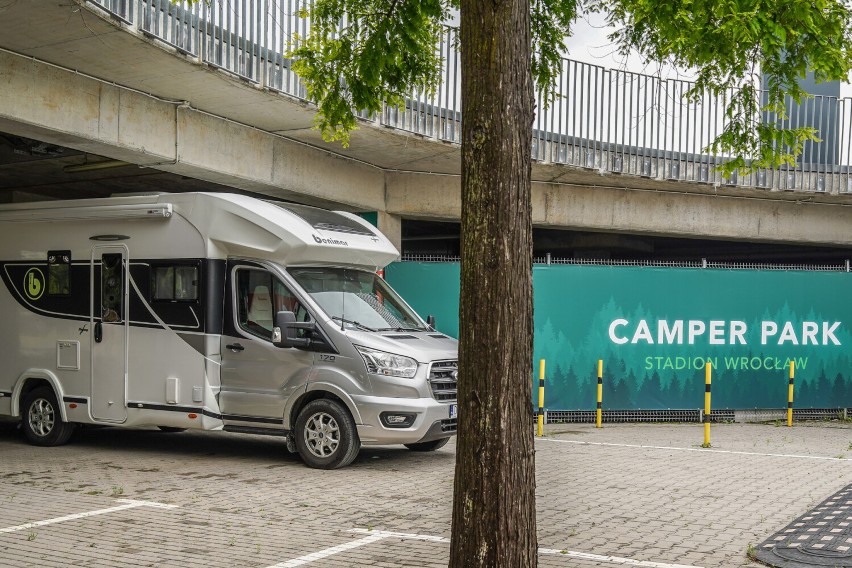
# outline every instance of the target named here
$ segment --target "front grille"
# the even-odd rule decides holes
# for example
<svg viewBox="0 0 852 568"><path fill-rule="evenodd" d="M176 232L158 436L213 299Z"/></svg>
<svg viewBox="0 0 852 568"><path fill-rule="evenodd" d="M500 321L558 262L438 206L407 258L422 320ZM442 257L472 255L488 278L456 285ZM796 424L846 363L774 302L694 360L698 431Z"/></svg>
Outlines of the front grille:
<svg viewBox="0 0 852 568"><path fill-rule="evenodd" d="M433 396L437 400L443 402L452 402L456 400L457 396L457 379L456 379L458 368L457 361L440 361L432 363L429 375L429 381Z"/></svg>

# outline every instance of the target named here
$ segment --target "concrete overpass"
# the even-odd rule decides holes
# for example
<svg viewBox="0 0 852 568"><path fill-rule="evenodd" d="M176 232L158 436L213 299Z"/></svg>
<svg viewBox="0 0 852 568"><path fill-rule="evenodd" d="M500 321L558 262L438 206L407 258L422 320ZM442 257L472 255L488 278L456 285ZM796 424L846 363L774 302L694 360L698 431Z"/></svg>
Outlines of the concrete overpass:
<svg viewBox="0 0 852 568"><path fill-rule="evenodd" d="M92 2L73 0L63 4L21 1L0 5L0 132L74 150L52 166L55 174L77 171L88 176L132 165L133 175L151 173L146 186L171 188L215 184L306 203L360 211L378 211L380 228L399 244L401 219L459 220L460 216L460 160L457 139L457 114L445 105L412 128L386 127L387 120L363 120L348 149L323 142L313 127L314 109L298 96L298 87L279 89L287 62L251 50L237 53L242 58L255 54L253 73L224 69L175 37L141 24L143 9L168 19L169 3L155 0L103 0L113 13ZM574 142L564 135L545 134L537 139L538 160L533 167L533 220L535 227L852 248L852 195L848 194L849 174L844 170L798 171L794 191L785 190L784 181L744 185L721 179L706 166L712 161L691 159L689 152L680 149L653 154L654 170L644 171L643 152L636 143L622 144L618 171L639 173L612 173L618 155L611 144ZM61 197L63 187L81 188L86 182L67 184L59 179L34 187L21 180L44 174L36 162L0 164L0 181L5 180L6 199ZM201 7L185 13L182 25L199 25ZM585 168L558 162L564 153L576 152ZM116 5L140 15L132 18L115 9Z"/></svg>

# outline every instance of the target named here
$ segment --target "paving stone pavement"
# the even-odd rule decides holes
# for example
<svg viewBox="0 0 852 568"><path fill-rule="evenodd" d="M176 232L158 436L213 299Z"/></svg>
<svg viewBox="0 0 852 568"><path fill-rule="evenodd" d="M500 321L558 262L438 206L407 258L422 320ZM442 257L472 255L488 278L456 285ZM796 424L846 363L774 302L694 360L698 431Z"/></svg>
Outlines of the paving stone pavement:
<svg viewBox="0 0 852 568"><path fill-rule="evenodd" d="M442 567L448 559L455 444L425 455L394 447L365 448L350 467L334 471L311 470L286 452L281 439L210 432L168 433L107 428L80 430L66 447L38 448L26 444L15 429L0 427L0 567L274 567ZM599 430L590 425L551 425L537 444L538 545L551 553L540 555L539 565L547 568L687 565L708 568L751 566L745 551L852 481L852 423L802 423L791 429L772 425L714 424L711 449L701 449L702 425L610 424ZM109 512L29 528L19 525L116 507ZM173 509L157 508L137 501L176 505Z"/></svg>

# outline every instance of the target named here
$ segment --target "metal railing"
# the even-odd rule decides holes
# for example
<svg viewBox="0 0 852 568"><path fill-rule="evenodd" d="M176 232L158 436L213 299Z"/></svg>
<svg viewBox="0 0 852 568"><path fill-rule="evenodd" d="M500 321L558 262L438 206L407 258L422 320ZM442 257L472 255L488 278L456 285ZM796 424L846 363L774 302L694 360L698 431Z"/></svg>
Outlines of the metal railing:
<svg viewBox="0 0 852 568"><path fill-rule="evenodd" d="M692 101L685 95L693 85L687 81L630 72L564 59L557 80L558 94L549 106L539 93L532 149L535 160L598 170L603 173L636 175L649 178L757 188L843 194L852 192L852 99L817 95L798 104L788 99L788 117L783 120L768 112L755 119L788 127L813 126L819 130L820 142L807 143L795 165L725 178L714 168L728 157L706 153L705 149L725 129L725 109L734 92L714 96L708 93ZM142 34L161 41L181 53L249 81L257 86L304 100L306 90L285 56L309 32L310 18L301 17L311 0L212 0L190 4L163 0L87 0ZM460 66L456 29L448 27L437 49L445 63L441 83L435 93L413 92L400 107L387 107L376 116L361 116L385 126L443 141L459 144L461 119Z"/></svg>

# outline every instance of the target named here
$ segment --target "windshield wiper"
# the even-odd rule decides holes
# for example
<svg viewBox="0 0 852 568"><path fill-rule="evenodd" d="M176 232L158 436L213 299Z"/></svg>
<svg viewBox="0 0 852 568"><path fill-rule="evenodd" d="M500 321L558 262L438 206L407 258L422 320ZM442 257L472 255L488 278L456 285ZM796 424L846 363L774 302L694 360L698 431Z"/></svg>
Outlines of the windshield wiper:
<svg viewBox="0 0 852 568"><path fill-rule="evenodd" d="M373 329L356 321L347 319L339 316L332 316L331 319L339 321L342 323L345 323L353 325L363 330L372 332L377 330Z"/></svg>

